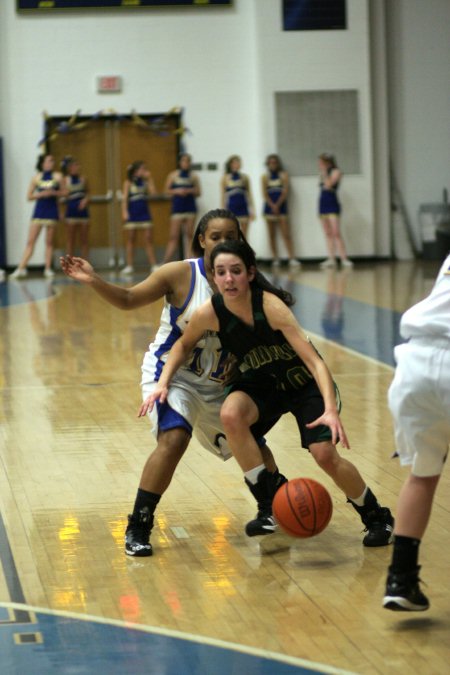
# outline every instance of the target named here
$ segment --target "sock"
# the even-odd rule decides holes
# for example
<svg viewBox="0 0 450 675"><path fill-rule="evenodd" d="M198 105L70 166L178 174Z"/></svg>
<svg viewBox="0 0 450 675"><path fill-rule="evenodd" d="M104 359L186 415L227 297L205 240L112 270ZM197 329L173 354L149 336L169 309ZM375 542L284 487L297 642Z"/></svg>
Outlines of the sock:
<svg viewBox="0 0 450 675"><path fill-rule="evenodd" d="M367 485L366 485L362 494L357 498L353 498L349 500L358 506L361 507L365 505L365 499L369 489Z"/></svg>
<svg viewBox="0 0 450 675"><path fill-rule="evenodd" d="M409 572L417 569L419 548L421 540L405 536L395 535L394 542L394 547L390 571L396 573Z"/></svg>
<svg viewBox="0 0 450 675"><path fill-rule="evenodd" d="M249 483L253 485L257 483L258 476L261 471L265 469L265 465L261 464L248 471L244 473L244 476Z"/></svg>
<svg viewBox="0 0 450 675"><path fill-rule="evenodd" d="M150 517L154 514L156 507L160 500L161 496L157 494L139 488L137 492L136 498L133 510L133 516L139 517L141 510L147 506L149 513Z"/></svg>

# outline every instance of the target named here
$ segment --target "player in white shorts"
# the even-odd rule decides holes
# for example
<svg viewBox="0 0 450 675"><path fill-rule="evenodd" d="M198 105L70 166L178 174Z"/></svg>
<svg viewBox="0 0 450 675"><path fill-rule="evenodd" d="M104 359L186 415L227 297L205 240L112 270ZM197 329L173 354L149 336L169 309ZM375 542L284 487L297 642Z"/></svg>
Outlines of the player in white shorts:
<svg viewBox="0 0 450 675"><path fill-rule="evenodd" d="M400 329L401 335L410 341L395 347L397 365L394 379L389 390L389 405L394 421L397 452L402 465L411 465L411 472L402 489L398 501L392 562L389 568L383 606L392 610L418 611L428 609L429 601L420 589L418 558L420 543L428 524L435 492L448 452L450 441L450 254L440 269L436 282L429 296L406 311L401 320Z"/></svg>
<svg viewBox="0 0 450 675"><path fill-rule="evenodd" d="M194 431L203 446L220 458L226 459L231 456L220 422L219 413L223 399L222 376L226 356L215 333L205 336L196 346L188 364L181 370L170 391L168 403L158 407L151 419L158 445L148 458L143 470L133 510L130 516L125 539L125 551L128 556L152 556L152 546L149 540L154 520L154 513L162 495L169 485L176 468L186 449ZM141 384L144 399L150 394L159 376L170 348L182 333L192 313L212 295L212 274L209 261L210 253L216 244L227 239L242 238L237 217L227 210L219 209L209 212L199 221L191 248L198 259L167 263L134 286L127 288L108 283L96 274L88 262L80 258L67 256L61 259L62 269L68 276L87 284L111 304L122 309L131 309L144 306L164 297L165 303L158 332L144 357ZM286 480L278 471L271 452L262 440L262 451L268 470L275 474L275 480Z"/></svg>

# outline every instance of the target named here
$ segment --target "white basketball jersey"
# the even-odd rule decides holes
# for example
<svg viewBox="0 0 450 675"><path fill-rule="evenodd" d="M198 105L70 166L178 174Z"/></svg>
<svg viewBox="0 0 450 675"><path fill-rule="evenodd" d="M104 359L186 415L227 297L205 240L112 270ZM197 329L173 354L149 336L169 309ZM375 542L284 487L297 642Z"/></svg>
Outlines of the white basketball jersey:
<svg viewBox="0 0 450 675"><path fill-rule="evenodd" d="M170 350L173 345L181 335L196 309L211 297L213 292L207 280L203 258L189 260L192 273L191 283L187 298L181 308L176 308L166 301L161 316L160 328L144 357L142 368L142 376L141 385L158 381ZM197 344L186 363L178 370L173 379L174 383L184 388L190 389L194 388L203 399L213 399L222 394L223 368L227 353L222 347L217 333L208 332Z"/></svg>
<svg viewBox="0 0 450 675"><path fill-rule="evenodd" d="M433 288L429 296L406 311L403 315L401 320L400 329L401 335L407 339L413 337L441 337L450 338L450 254L443 263Z"/></svg>

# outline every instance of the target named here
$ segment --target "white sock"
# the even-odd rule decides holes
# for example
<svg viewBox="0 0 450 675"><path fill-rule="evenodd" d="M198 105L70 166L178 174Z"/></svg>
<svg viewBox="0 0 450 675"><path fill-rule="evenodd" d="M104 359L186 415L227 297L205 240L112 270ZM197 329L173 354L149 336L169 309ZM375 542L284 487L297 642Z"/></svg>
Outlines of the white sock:
<svg viewBox="0 0 450 675"><path fill-rule="evenodd" d="M351 498L351 501L358 506L362 507L365 503L365 498L368 491L368 487L367 484L362 494L357 498Z"/></svg>
<svg viewBox="0 0 450 675"><path fill-rule="evenodd" d="M244 475L248 482L249 482L253 485L257 484L257 479L260 472L265 469L265 465L261 464L248 471L244 473Z"/></svg>

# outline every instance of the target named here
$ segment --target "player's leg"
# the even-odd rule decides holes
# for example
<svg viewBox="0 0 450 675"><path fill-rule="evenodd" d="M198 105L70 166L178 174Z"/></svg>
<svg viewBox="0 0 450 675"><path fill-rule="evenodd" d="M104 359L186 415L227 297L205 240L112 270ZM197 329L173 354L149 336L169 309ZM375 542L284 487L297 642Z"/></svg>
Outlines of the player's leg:
<svg viewBox="0 0 450 675"><path fill-rule="evenodd" d="M89 232L90 226L89 222L82 222L79 227L80 245L81 258L87 259L89 255Z"/></svg>
<svg viewBox="0 0 450 675"><path fill-rule="evenodd" d="M235 458L243 471L246 484L257 502L258 508L256 518L249 522L246 527L246 534L250 536L270 534L276 530L276 524L272 514L272 503L275 492L287 479L278 472L271 451L267 448L262 451L257 442L251 428L259 420L260 412L254 400L246 393L242 391L234 391L226 398L221 410L221 420L227 440ZM259 437L258 426L255 433Z"/></svg>
<svg viewBox="0 0 450 675"><path fill-rule="evenodd" d="M172 214L170 221L170 225L168 242L167 244L163 262L164 263L171 261L179 245L179 240L181 231L181 227L182 219L178 216Z"/></svg>
<svg viewBox="0 0 450 675"><path fill-rule="evenodd" d="M45 264L44 275L49 277L54 275L52 267L53 257L54 245L55 231L57 227L53 226L46 227L45 246Z"/></svg>
<svg viewBox="0 0 450 675"><path fill-rule="evenodd" d="M156 258L154 250L153 241L153 224L144 231L144 240L145 248L147 256L149 262L152 267L156 264Z"/></svg>
<svg viewBox="0 0 450 675"><path fill-rule="evenodd" d="M163 493L168 488L176 468L188 445L191 437L190 431L182 427L178 427L159 432L157 446L147 460L142 472L141 478L134 505L133 512L129 516L125 539L125 551L127 555L138 557L150 556L153 552L151 544L149 540L154 521L154 513Z"/></svg>
<svg viewBox="0 0 450 675"><path fill-rule="evenodd" d="M320 217L325 237L325 241L328 255L327 259L320 264L321 268L336 267L336 256L334 240L329 215L323 213Z"/></svg>
<svg viewBox="0 0 450 675"><path fill-rule="evenodd" d="M324 401L321 393L316 383L312 382L302 389L292 405L292 411L297 420L302 440L302 445L310 450L311 454L319 466L331 477L338 487L342 490L353 507L359 514L367 532L363 540L363 545L371 547L387 545L392 540L394 520L389 509L381 506L372 491L366 484L355 465L339 454L336 447L331 441L331 430L326 426L321 426L308 429L306 425L320 417L324 411ZM339 391L336 386L336 397L339 410L340 402Z"/></svg>
<svg viewBox="0 0 450 675"><path fill-rule="evenodd" d="M66 252L68 256L73 256L75 251L75 244L76 230L77 226L72 222L66 222ZM81 256L84 257L86 256Z"/></svg>
<svg viewBox="0 0 450 675"><path fill-rule="evenodd" d="M329 441L313 443L309 446L311 454L317 463L332 479L344 493L348 500L359 514L367 532L363 540L363 544L370 547L383 546L389 543L392 539L394 520L389 509L381 506L372 491L366 484L358 470L351 462L339 455L335 446Z"/></svg>

